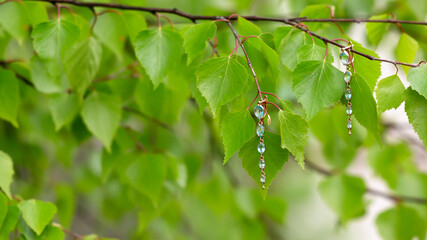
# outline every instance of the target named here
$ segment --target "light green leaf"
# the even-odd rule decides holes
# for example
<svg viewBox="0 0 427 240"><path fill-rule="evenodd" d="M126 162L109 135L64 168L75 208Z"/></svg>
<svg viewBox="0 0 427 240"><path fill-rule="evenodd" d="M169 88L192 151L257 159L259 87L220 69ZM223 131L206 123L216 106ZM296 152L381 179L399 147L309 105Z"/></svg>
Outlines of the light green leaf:
<svg viewBox="0 0 427 240"><path fill-rule="evenodd" d="M193 61L201 54L202 54L205 49L207 45L208 40L213 38L215 34L217 28L214 22L207 22L206 23L198 24L192 26L185 32L184 37L184 44L185 50L187 54L187 64L189 65Z"/></svg>
<svg viewBox="0 0 427 240"><path fill-rule="evenodd" d="M56 206L49 202L45 202L38 200L33 199L29 200L26 200L19 203L18 206L23 217L23 218L30 228L35 231L35 233L39 236L41 235L47 225L50 223L57 211Z"/></svg>
<svg viewBox="0 0 427 240"><path fill-rule="evenodd" d="M222 106L232 100L236 97L241 95L248 81L248 75L247 71L243 65L233 58L229 57L222 57L220 58L212 58L205 61L200 65L196 71L197 81L197 86L198 88L206 99L215 117Z"/></svg>
<svg viewBox="0 0 427 240"><path fill-rule="evenodd" d="M255 35L257 36L261 34L262 33L258 26L251 22L239 16L237 22L237 32L242 36L246 37L251 35Z"/></svg>
<svg viewBox="0 0 427 240"><path fill-rule="evenodd" d="M88 128L90 132L96 136L101 141L109 153L111 148L111 143L120 124L122 107L120 99L115 96L99 92L93 92L83 103L81 114L85 124Z"/></svg>
<svg viewBox="0 0 427 240"><path fill-rule="evenodd" d="M31 23L32 27L36 27L39 23L44 22L49 20L49 18L44 3L27 1L23 2L24 6L25 6L26 12L28 15L28 19Z"/></svg>
<svg viewBox="0 0 427 240"><path fill-rule="evenodd" d="M15 227L18 221L19 215L20 214L19 211L18 207L15 205L9 205L7 208L7 213L3 223L0 229L0 239L9 239L9 233L15 229Z"/></svg>
<svg viewBox="0 0 427 240"><path fill-rule="evenodd" d="M387 210L378 215L375 222L379 232L383 239L390 240L411 240L415 238L418 239L425 239L425 224L424 220L420 218L415 210L409 207L401 205L397 205L397 206Z"/></svg>
<svg viewBox="0 0 427 240"><path fill-rule="evenodd" d="M147 24L145 19L141 13L137 12L127 11L123 11L122 13L122 17L124 21L129 37L132 43L134 43L137 36L140 31L148 29L147 28Z"/></svg>
<svg viewBox="0 0 427 240"><path fill-rule="evenodd" d="M10 190L10 186L12 182L14 173L13 164L12 160L9 155L8 155L0 150L0 187L6 194L10 199L12 198Z"/></svg>
<svg viewBox="0 0 427 240"><path fill-rule="evenodd" d="M136 55L141 65L142 65L152 81L155 89L160 84L169 71L176 63L176 59L181 59L181 55L183 54L183 41L180 34L168 29L160 28L155 28L157 29L145 30L139 33L135 42L135 47Z"/></svg>
<svg viewBox="0 0 427 240"><path fill-rule="evenodd" d="M374 90L378 80L381 74L381 62L377 61L373 61L366 58L357 54L354 54L354 62L353 64L356 71L359 75L361 75L372 93ZM379 55L375 52L369 49L364 48L359 44L358 43L354 42L354 49L360 52L379 58Z"/></svg>
<svg viewBox="0 0 427 240"><path fill-rule="evenodd" d="M427 83L426 79L427 73L427 64L422 64L418 67L410 69L407 76L407 79L410 84L412 89L415 90L425 98L427 98Z"/></svg>
<svg viewBox="0 0 427 240"><path fill-rule="evenodd" d="M306 17L309 19L330 18L331 14L330 10L327 5L319 4L317 5L310 5L303 9L300 14L300 17ZM326 24L321 22L315 23L317 22L307 22L309 23L305 23L311 31L315 31L323 28L327 25Z"/></svg>
<svg viewBox="0 0 427 240"><path fill-rule="evenodd" d="M302 46L301 46L297 52L297 62L299 63L305 61L310 61L314 60L323 61L325 56L326 50L326 48L318 45L319 44L313 45L311 42ZM329 53L326 59L327 62L333 62L333 58Z"/></svg>
<svg viewBox="0 0 427 240"><path fill-rule="evenodd" d="M61 74L58 76L52 76L49 71L47 64L50 64L50 62L46 62L40 59L37 55L33 55L30 60L30 67L32 80L37 90L43 93L54 93L63 92L69 87L68 80L65 74Z"/></svg>
<svg viewBox="0 0 427 240"><path fill-rule="evenodd" d="M98 71L100 64L101 58L102 48L98 41L94 38L90 37L76 44L73 48L69 50L65 56L65 61L64 68L70 83L72 89L76 90L81 95L83 95L95 76Z"/></svg>
<svg viewBox="0 0 427 240"><path fill-rule="evenodd" d="M367 35L370 42L376 46L378 46L381 40L384 35L388 30L390 24L386 23L385 23L368 22L366 25ZM376 15L369 18L371 20L386 20L389 18L389 14L382 14L380 15Z"/></svg>
<svg viewBox="0 0 427 240"><path fill-rule="evenodd" d="M288 109L284 105L284 110L280 110L278 113L278 117L280 124L281 147L289 150L295 157L295 159L304 170L304 149L307 141L308 135L308 123L304 118L299 115L295 114Z"/></svg>
<svg viewBox="0 0 427 240"><path fill-rule="evenodd" d="M167 170L166 161L163 155L149 154L145 154L147 155L142 155L135 160L135 162L130 165L126 173L132 186L152 199L152 201L156 203L159 199L160 195L166 176Z"/></svg>
<svg viewBox="0 0 427 240"><path fill-rule="evenodd" d="M122 58L124 45L126 40L127 35L127 31L126 27L123 27L124 23L122 16L114 12L115 13L107 13L97 17L97 21L93 30L99 41L112 51L118 58Z"/></svg>
<svg viewBox="0 0 427 240"><path fill-rule="evenodd" d="M328 206L339 216L341 220L345 222L350 219L363 215L364 211L365 205L363 201L363 196L366 191L365 184L361 178L347 175L338 175L329 177L322 181L319 185L319 190L322 197Z"/></svg>
<svg viewBox="0 0 427 240"><path fill-rule="evenodd" d="M398 61L406 63L412 63L414 60L419 47L418 42L409 35L406 33L402 33L399 40L396 50L396 54ZM408 72L409 68L410 67L404 66L401 67L406 71L404 72Z"/></svg>
<svg viewBox="0 0 427 240"><path fill-rule="evenodd" d="M76 94L70 94L57 94L50 97L49 102L49 109L51 113L55 126L55 130L57 131L72 121L79 111L79 102L78 98Z"/></svg>
<svg viewBox="0 0 427 240"><path fill-rule="evenodd" d="M323 108L327 107L339 100L345 90L345 84L343 80L343 73L330 64L322 61L305 61L297 65L292 75L293 83L292 88L299 102L303 105L308 119L310 119Z"/></svg>
<svg viewBox="0 0 427 240"><path fill-rule="evenodd" d="M296 59L298 49L305 44L305 37L304 32L294 28L290 27L280 27L275 30L274 35L275 40L276 44L276 50L279 57L283 65L287 67L288 69L293 70L297 63L297 57Z"/></svg>
<svg viewBox="0 0 427 240"><path fill-rule="evenodd" d="M264 198L266 197L267 191L273 180L277 174L282 168L284 164L288 158L288 151L281 148L281 140L279 135L266 131L264 137L264 141L266 149L264 154L266 166L265 164L265 171L266 176L265 189L266 190L261 190ZM244 146L240 149L239 156L241 158L243 167L254 180L258 187L262 189L262 185L260 182L260 177L261 171L259 168L260 155L257 150L257 145L259 144L260 140L258 136L254 136L254 137L244 144Z"/></svg>
<svg viewBox="0 0 427 240"><path fill-rule="evenodd" d="M10 2L4 2L0 7L0 24L13 38L17 39L21 43L28 34L28 31L30 27L30 23L25 10L24 4L17 2L12 1Z"/></svg>
<svg viewBox="0 0 427 240"><path fill-rule="evenodd" d="M0 118L1 118L13 124L13 126L18 127L17 116L19 104L20 103L19 84L13 72L8 70L4 70L0 68Z"/></svg>
<svg viewBox="0 0 427 240"><path fill-rule="evenodd" d="M224 118L222 122L221 133L223 139L225 151L224 164L228 161L231 156L235 153L254 135L255 131L255 126L254 121L250 114L248 110L243 110L241 111L227 114Z"/></svg>
<svg viewBox="0 0 427 240"><path fill-rule="evenodd" d="M415 131L423 142L427 150L427 99L422 96L415 91L409 88L405 91L405 110L408 117L409 121L412 125Z"/></svg>
<svg viewBox="0 0 427 240"><path fill-rule="evenodd" d="M352 98L351 100L353 113L358 122L374 135L376 139L380 142L380 139L378 126L379 124L375 100L365 80L358 74L352 77L351 84Z"/></svg>
<svg viewBox="0 0 427 240"><path fill-rule="evenodd" d="M406 89L397 75L393 75L379 81L377 87L375 91L378 102L378 111L383 112L390 109L399 107L403 101L403 93Z"/></svg>
<svg viewBox="0 0 427 240"><path fill-rule="evenodd" d="M0 228L1 230L2 226L7 214L8 208L7 198L4 196L2 192L0 192Z"/></svg>

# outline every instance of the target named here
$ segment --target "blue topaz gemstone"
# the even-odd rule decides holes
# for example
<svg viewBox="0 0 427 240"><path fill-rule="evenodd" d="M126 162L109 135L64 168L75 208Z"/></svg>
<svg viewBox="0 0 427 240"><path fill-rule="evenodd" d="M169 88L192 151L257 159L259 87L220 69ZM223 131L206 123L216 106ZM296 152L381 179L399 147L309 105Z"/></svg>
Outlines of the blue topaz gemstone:
<svg viewBox="0 0 427 240"><path fill-rule="evenodd" d="M259 105L257 105L254 109L254 113L257 118L260 119L264 116L264 110L263 106Z"/></svg>
<svg viewBox="0 0 427 240"><path fill-rule="evenodd" d="M262 154L265 152L265 147L264 143L259 143L257 147L259 153Z"/></svg>
<svg viewBox="0 0 427 240"><path fill-rule="evenodd" d="M351 115L352 113L352 107L350 106L348 107L347 107L346 111L347 115Z"/></svg>
<svg viewBox="0 0 427 240"><path fill-rule="evenodd" d="M342 64L347 65L351 62L350 61L349 55L347 51L342 51L344 52L341 52L339 56L342 63Z"/></svg>
<svg viewBox="0 0 427 240"><path fill-rule="evenodd" d="M346 100L350 100L352 98L352 94L351 90L348 89L345 93L345 96Z"/></svg>
<svg viewBox="0 0 427 240"><path fill-rule="evenodd" d="M261 175L260 180L261 183L264 184L266 179L264 175Z"/></svg>
<svg viewBox="0 0 427 240"><path fill-rule="evenodd" d="M352 128L352 123L353 122L349 121L347 123L347 128L350 129Z"/></svg>
<svg viewBox="0 0 427 240"><path fill-rule="evenodd" d="M261 138L264 134L264 126L260 124L259 124L256 129L256 131L257 135Z"/></svg>
<svg viewBox="0 0 427 240"><path fill-rule="evenodd" d="M265 161L264 160L260 160L259 163L259 168L263 170L265 167Z"/></svg>
<svg viewBox="0 0 427 240"><path fill-rule="evenodd" d="M350 82L352 75L352 74L348 69L345 73L344 78L345 82L348 83Z"/></svg>

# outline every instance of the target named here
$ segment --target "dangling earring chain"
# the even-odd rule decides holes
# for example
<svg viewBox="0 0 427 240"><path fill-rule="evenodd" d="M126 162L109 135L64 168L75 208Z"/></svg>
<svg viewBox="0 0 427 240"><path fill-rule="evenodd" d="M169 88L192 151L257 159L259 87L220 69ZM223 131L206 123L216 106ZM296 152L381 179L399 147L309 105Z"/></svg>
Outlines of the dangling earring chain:
<svg viewBox="0 0 427 240"><path fill-rule="evenodd" d="M340 58L341 62L346 66L346 70L344 75L344 79L346 83L347 89L345 93L345 97L347 101L347 104L346 113L348 117L347 120L347 128L349 132L349 135L351 135L352 125L351 114L352 116L352 109L351 102L352 96L351 85L350 85L352 77L351 68L351 63L352 65L354 59L350 57L350 50L348 49L352 49L353 46L351 42L349 46L341 49Z"/></svg>
<svg viewBox="0 0 427 240"><path fill-rule="evenodd" d="M262 189L265 189L266 176L264 171L265 167L265 162L264 158L265 146L263 137L265 132L264 119L267 113L265 108L266 104L265 103L267 99L266 99L259 101L257 105L254 109L254 113L255 115L259 120L258 124L256 128L256 133L259 138L260 138L260 142L257 147L258 152L261 154L259 163L259 167L261 171L260 181L262 185Z"/></svg>

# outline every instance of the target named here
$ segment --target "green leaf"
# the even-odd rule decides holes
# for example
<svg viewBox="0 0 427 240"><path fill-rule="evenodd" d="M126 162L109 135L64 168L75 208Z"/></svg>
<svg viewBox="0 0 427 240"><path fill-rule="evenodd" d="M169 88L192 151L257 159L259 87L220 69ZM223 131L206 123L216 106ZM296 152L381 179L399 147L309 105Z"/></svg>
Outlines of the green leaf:
<svg viewBox="0 0 427 240"><path fill-rule="evenodd" d="M258 26L251 22L239 16L237 22L237 31L241 36L245 36L246 37L251 35L255 35L257 36L261 34L262 33Z"/></svg>
<svg viewBox="0 0 427 240"><path fill-rule="evenodd" d="M79 111L79 102L78 98L76 94L57 94L50 97L49 102L49 109L51 113L55 126L55 130L57 131L72 121Z"/></svg>
<svg viewBox="0 0 427 240"><path fill-rule="evenodd" d="M223 139L225 151L224 164L228 161L231 156L235 153L250 139L251 139L255 132L255 126L253 118L248 110L243 110L241 111L227 114L224 118L222 122L221 129L221 135Z"/></svg>
<svg viewBox="0 0 427 240"><path fill-rule="evenodd" d="M345 85L343 80L343 73L330 64L322 61L305 61L297 65L292 75L293 82L292 87L293 91L297 97L298 101L303 105L308 119L310 119L323 108L327 107L339 100L345 90Z"/></svg>
<svg viewBox="0 0 427 240"><path fill-rule="evenodd" d="M156 203L159 199L160 195L166 176L167 170L166 161L163 155L149 154L145 154L137 158L134 163L131 164L127 170L126 173L129 179L131 185L138 190L148 196Z"/></svg>
<svg viewBox="0 0 427 240"><path fill-rule="evenodd" d="M98 71L100 64L101 58L102 48L98 41L94 38L90 37L76 44L73 48L69 50L65 56L65 61L64 68L72 88L82 95L84 94L87 88L90 84Z"/></svg>
<svg viewBox="0 0 427 240"><path fill-rule="evenodd" d="M395 109L399 107L403 101L403 93L406 89L397 75L393 75L378 81L377 87L375 91L378 102L378 111L383 112L390 109L395 108Z"/></svg>
<svg viewBox="0 0 427 240"><path fill-rule="evenodd" d="M310 43L301 46L297 52L297 62L299 63L305 61L310 61L314 60L323 61L325 56L326 50L326 48L318 45L318 44L315 45L310 42ZM326 60L327 62L331 62L333 61L333 57L329 54L328 53Z"/></svg>
<svg viewBox="0 0 427 240"><path fill-rule="evenodd" d="M8 208L7 198L0 192L0 230L2 226L7 214Z"/></svg>
<svg viewBox="0 0 427 240"><path fill-rule="evenodd" d="M124 11L123 13L122 11L122 17L124 21L130 39L133 44L139 32L140 32L147 29L147 24L145 19L141 13L139 12Z"/></svg>
<svg viewBox="0 0 427 240"><path fill-rule="evenodd" d="M32 2L27 1L23 2L24 6L25 6L26 12L28 15L28 19L31 23L32 27L36 27L39 23L44 22L49 20L48 13L47 15L46 7L43 3L37 2Z"/></svg>
<svg viewBox="0 0 427 240"><path fill-rule="evenodd" d="M248 81L248 75L247 71L243 65L233 58L229 57L223 57L219 58L212 58L205 61L200 65L196 71L197 81L197 86L198 88L206 99L215 117L222 106L237 97L241 95Z"/></svg>
<svg viewBox="0 0 427 240"><path fill-rule="evenodd" d="M9 155L1 151L0 152L0 187L11 200L12 198L10 190L10 186L12 182L14 173L13 164L12 160Z"/></svg>
<svg viewBox="0 0 427 240"><path fill-rule="evenodd" d="M124 23L122 15L114 12L108 13L98 16L97 21L95 25L93 30L99 41L112 51L119 59L122 58L124 45L126 40L127 35L127 31L126 27L123 27Z"/></svg>
<svg viewBox="0 0 427 240"><path fill-rule="evenodd" d="M410 69L407 76L407 79L410 84L412 89L415 90L425 98L427 98L427 81L425 80L427 75L427 64L422 64L418 67Z"/></svg>
<svg viewBox="0 0 427 240"><path fill-rule="evenodd" d="M366 25L367 35L370 42L376 46L378 46L381 40L384 35L388 30L390 24L386 23L385 23L368 22ZM369 18L371 20L386 20L389 18L389 14L382 14L380 15L376 15Z"/></svg>
<svg viewBox="0 0 427 240"><path fill-rule="evenodd" d="M300 17L306 17L309 19L330 18L331 14L330 10L327 5L320 4L318 5L310 5L303 9L300 14ZM306 23L306 24L310 30L311 31L315 31L325 27L326 25L325 23L319 22L318 23L314 22L308 22L310 23Z"/></svg>
<svg viewBox="0 0 427 240"><path fill-rule="evenodd" d="M366 58L355 53L354 58L354 62L353 64L356 71L359 75L361 75L372 93L376 87L377 81L379 78L381 74L381 62L377 61L373 61ZM379 58L379 55L375 52L369 49L364 48L359 44L354 42L354 50Z"/></svg>
<svg viewBox="0 0 427 240"><path fill-rule="evenodd" d="M374 135L379 142L381 141L380 139L378 126L379 124L375 100L365 80L358 74L352 77L351 83L352 99L351 98L353 113L358 122Z"/></svg>
<svg viewBox="0 0 427 240"><path fill-rule="evenodd" d="M274 35L276 43L276 50L279 57L283 65L287 67L288 69L293 70L297 63L297 57L296 59L298 49L305 44L305 37L304 32L291 27L280 27L275 30Z"/></svg>
<svg viewBox="0 0 427 240"><path fill-rule="evenodd" d="M266 175L265 190L261 190L264 198L265 198L270 185L277 174L282 168L284 164L288 158L288 151L281 148L281 140L279 135L266 131L264 135L264 141L266 149L264 155L266 164L264 170ZM240 149L239 156L241 158L243 167L254 180L260 189L262 189L262 185L260 182L260 176L261 172L259 168L260 155L257 150L257 145L259 144L260 140L258 136L254 136L254 137L244 144L244 146Z"/></svg>
<svg viewBox="0 0 427 240"><path fill-rule="evenodd" d="M32 199L30 200L26 200L19 203L18 206L23 217L25 221L31 229L35 231L38 236L40 236L47 225L50 223L57 211L56 206L49 202L45 202L38 200Z"/></svg>
<svg viewBox="0 0 427 240"><path fill-rule="evenodd" d="M278 117L280 124L281 147L289 150L295 157L295 159L304 170L304 149L307 141L308 135L308 123L304 118L299 115L295 114L288 109L284 107L286 109L278 111Z"/></svg>
<svg viewBox="0 0 427 240"><path fill-rule="evenodd" d="M399 40L396 50L396 54L398 61L406 63L411 63L414 61L417 51L419 47L418 42L409 35L405 33L402 33ZM406 71L404 72L408 72L409 68L410 67L404 66L401 67Z"/></svg>
<svg viewBox="0 0 427 240"><path fill-rule="evenodd" d="M73 23L66 20L57 19L46 22L43 22L37 25L32 32L33 44L35 50L40 58L40 59L44 60L46 67L51 78L59 78L63 73L62 62L65 52L73 46L77 41L79 39L80 31L79 27Z"/></svg>
<svg viewBox="0 0 427 240"><path fill-rule="evenodd" d="M48 225L41 236L40 237L41 239L46 240L64 240L65 238L65 233L60 228L51 226L52 225Z"/></svg>
<svg viewBox="0 0 427 240"><path fill-rule="evenodd" d="M408 117L409 121L412 125L415 131L423 142L427 150L427 99L420 95L409 87L405 92L405 110Z"/></svg>
<svg viewBox="0 0 427 240"><path fill-rule="evenodd" d="M9 205L7 208L7 213L3 223L0 229L0 239L9 239L9 233L14 230L16 225L18 221L19 215L20 214L19 211L18 207L15 205Z"/></svg>
<svg viewBox="0 0 427 240"><path fill-rule="evenodd" d="M425 239L425 224L424 220L420 218L415 210L409 207L401 205L397 205L397 206L387 210L378 215L376 219L375 223L381 236L385 239L390 240L411 240L415 238L420 239Z"/></svg>
<svg viewBox="0 0 427 240"><path fill-rule="evenodd" d="M142 65L152 81L155 89L160 84L169 71L176 63L176 59L180 59L183 52L183 41L180 34L168 29L156 28L157 29L145 30L139 33L135 42L135 47L136 55L141 65Z"/></svg>
<svg viewBox="0 0 427 240"><path fill-rule="evenodd" d="M207 22L206 23L198 24L192 26L185 32L184 37L184 44L185 50L187 54L187 64L189 65L193 61L201 54L203 53L207 45L208 40L213 38L215 34L217 28L214 22Z"/></svg>
<svg viewBox="0 0 427 240"><path fill-rule="evenodd" d="M122 107L120 99L115 96L99 92L93 92L83 103L81 114L85 124L88 128L90 132L96 136L104 145L109 153L111 148L111 143L120 124Z"/></svg>
<svg viewBox="0 0 427 240"><path fill-rule="evenodd" d="M67 185L62 184L57 186L55 190L56 194L56 201L55 203L57 207L58 211L58 218L61 225L67 228L69 228L73 218L75 212L76 204L76 195L75 197L76 192L73 189L73 188Z"/></svg>
<svg viewBox="0 0 427 240"><path fill-rule="evenodd" d="M1 118L13 124L13 126L18 127L17 116L19 104L20 103L19 84L13 72L8 70L4 70L0 68L0 118Z"/></svg>
<svg viewBox="0 0 427 240"><path fill-rule="evenodd" d="M30 28L30 23L25 10L24 4L17 2L4 2L0 7L0 23L3 28L14 38L21 43L28 34L29 26Z"/></svg>
<svg viewBox="0 0 427 240"><path fill-rule="evenodd" d="M366 191L365 184L361 178L347 175L337 175L335 176L329 177L322 181L319 185L319 190L322 197L328 206L339 216L341 220L345 222L350 219L363 215L365 206L364 207L363 196Z"/></svg>
<svg viewBox="0 0 427 240"><path fill-rule="evenodd" d="M41 60L37 55L33 55L30 60L30 67L32 80L37 90L43 93L56 93L63 92L69 87L68 80L65 74L62 74L58 76L52 76L49 72L48 65L51 63Z"/></svg>

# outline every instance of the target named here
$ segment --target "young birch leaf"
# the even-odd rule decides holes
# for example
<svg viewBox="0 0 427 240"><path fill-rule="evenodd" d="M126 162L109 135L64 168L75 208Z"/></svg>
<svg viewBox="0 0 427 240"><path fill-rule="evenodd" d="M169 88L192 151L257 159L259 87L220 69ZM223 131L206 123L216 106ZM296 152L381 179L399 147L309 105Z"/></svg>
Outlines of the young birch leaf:
<svg viewBox="0 0 427 240"><path fill-rule="evenodd" d="M406 89L397 75L393 75L378 81L377 87L375 91L378 102L378 111L383 112L390 109L399 107L403 101L403 93Z"/></svg>
<svg viewBox="0 0 427 240"><path fill-rule="evenodd" d="M217 28L215 23L211 22L205 22L207 23L197 24L192 26L185 32L184 37L184 44L185 50L187 54L187 65L190 65L205 49L207 45L208 40L213 38L215 34Z"/></svg>
<svg viewBox="0 0 427 240"><path fill-rule="evenodd" d="M415 238L418 239L425 239L425 224L424 220L420 217L414 209L401 205L397 205L397 206L387 210L378 215L376 219L375 223L381 236L385 239L390 240L411 240Z"/></svg>
<svg viewBox="0 0 427 240"><path fill-rule="evenodd" d="M264 198L265 198L270 185L277 174L282 168L284 164L288 158L288 151L281 148L281 140L279 135L266 131L264 135L264 141L266 149L264 154L265 160L265 168L266 180L265 185L266 189L261 191ZM260 140L258 136L254 136L254 137L244 144L239 153L239 157L241 158L243 167L254 180L260 189L262 189L262 185L260 182L260 176L261 172L259 168L260 155L257 150L257 146Z"/></svg>
<svg viewBox="0 0 427 240"><path fill-rule="evenodd" d="M0 191L0 230L2 226L7 214L8 208L7 199Z"/></svg>
<svg viewBox="0 0 427 240"><path fill-rule="evenodd" d="M88 128L90 132L96 136L104 145L108 152L110 152L111 143L120 124L121 114L122 107L120 99L115 96L110 95L99 92L93 92L83 103L81 114L85 124Z"/></svg>
<svg viewBox="0 0 427 240"><path fill-rule="evenodd" d="M0 24L13 38L17 39L21 43L27 35L30 27L30 23L28 17L26 13L24 4L20 2L4 2L0 8Z"/></svg>
<svg viewBox="0 0 427 240"><path fill-rule="evenodd" d="M181 35L171 30L160 28L155 28L157 29L145 30L139 33L135 41L135 47L136 55L141 65L142 65L152 81L155 89L161 83L163 79L176 62L180 60L183 53L183 41Z"/></svg>
<svg viewBox="0 0 427 240"><path fill-rule="evenodd" d="M160 195L166 176L167 172L167 168L166 161L163 155L153 154L147 154L139 157L127 168L126 174L132 186L144 194L151 198L155 204L159 199Z"/></svg>
<svg viewBox="0 0 427 240"><path fill-rule="evenodd" d="M376 107L376 103L370 89L363 78L358 74L352 77L351 83L352 99L352 107L353 113L358 122L375 136L379 143L380 139L378 125L378 116Z"/></svg>
<svg viewBox="0 0 427 240"><path fill-rule="evenodd" d="M97 21L95 25L93 30L99 41L112 51L120 60L123 54L123 50L125 42L127 35L127 31L126 27L123 27L124 23L123 18L124 18L121 14L113 13L108 13L97 17Z"/></svg>
<svg viewBox="0 0 427 240"><path fill-rule="evenodd" d="M244 110L239 112L231 113L227 114L224 118L222 122L221 133L223 139L225 151L224 165L228 161L231 156L235 153L254 135L255 131L255 126L254 121L251 115L248 110Z"/></svg>
<svg viewBox="0 0 427 240"><path fill-rule="evenodd" d="M304 169L304 150L308 136L308 123L304 118L299 115L293 113L289 109L285 108L285 110L280 110L278 113L278 117L280 124L281 147L289 150L294 156L300 166Z"/></svg>
<svg viewBox="0 0 427 240"><path fill-rule="evenodd" d="M212 58L205 61L200 65L196 71L197 81L197 86L198 88L206 99L211 109L214 116L216 116L222 106L232 100L236 97L241 95L248 81L248 73L244 66L235 59L230 57L221 57L219 58Z"/></svg>
<svg viewBox="0 0 427 240"><path fill-rule="evenodd" d="M148 29L147 28L147 24L145 19L141 13L128 11L123 11L122 13L122 17L126 27L127 31L127 33L131 42L134 43L137 36L140 31Z"/></svg>
<svg viewBox="0 0 427 240"><path fill-rule="evenodd" d="M296 58L298 49L305 44L305 36L303 32L291 27L278 27L274 33L274 35L276 43L276 50L279 57L283 65L287 67L288 69L293 70L297 64L297 60Z"/></svg>
<svg viewBox="0 0 427 240"><path fill-rule="evenodd" d="M331 11L328 7L328 5L319 4L317 5L312 5L308 6L301 11L300 16L301 17L306 17L309 19L330 18L331 16ZM312 22L306 24L311 31L315 31L325 27L326 25L327 24L321 22L317 23L316 22Z"/></svg>
<svg viewBox="0 0 427 240"><path fill-rule="evenodd" d="M13 126L18 127L17 116L20 99L19 89L19 85L18 81L15 76L14 73L8 70L4 70L0 68L0 118L1 118L13 124Z"/></svg>
<svg viewBox="0 0 427 240"><path fill-rule="evenodd" d="M415 91L409 88L405 92L405 110L408 117L409 121L412 125L415 131L424 144L427 150L427 99L422 96Z"/></svg>
<svg viewBox="0 0 427 240"><path fill-rule="evenodd" d="M402 33L399 40L396 50L396 54L398 61L407 63L411 63L414 61L417 51L419 47L418 42L409 35L405 33ZM402 68L406 71L404 72L408 72L409 68L408 66L402 66Z"/></svg>
<svg viewBox="0 0 427 240"><path fill-rule="evenodd" d="M9 205L7 208L7 214L2 225L0 229L0 239L8 239L9 237L10 232L13 231L13 228L14 230L17 222L18 222L19 216L20 215L18 207L15 205Z"/></svg>
<svg viewBox="0 0 427 240"><path fill-rule="evenodd" d="M390 24L386 23L385 23L368 22L366 25L367 35L370 42L376 46L380 43L381 40L384 35L388 30ZM383 14L379 15L373 16L368 19L372 20L386 20L389 18L389 14Z"/></svg>
<svg viewBox="0 0 427 240"><path fill-rule="evenodd" d="M55 130L58 131L64 126L72 121L77 114L79 110L79 100L76 94L57 94L50 97L49 102L49 109L51 113L55 126Z"/></svg>
<svg viewBox="0 0 427 240"><path fill-rule="evenodd" d="M421 64L420 66L415 68L411 68L408 73L407 78L408 82L411 84L411 88L416 91L427 99L427 83L426 79L427 73L427 64Z"/></svg>
<svg viewBox="0 0 427 240"><path fill-rule="evenodd" d="M319 191L322 197L328 206L339 216L341 220L345 222L350 219L363 215L364 211L365 205L363 201L363 196L366 191L364 182L361 178L347 175L338 175L329 177L322 181L319 185Z"/></svg>
<svg viewBox="0 0 427 240"><path fill-rule="evenodd" d="M1 151L0 152L0 187L3 192L11 199L12 199L10 189L10 185L11 185L14 172L12 158L11 160L10 156L5 153Z"/></svg>
<svg viewBox="0 0 427 240"><path fill-rule="evenodd" d="M319 44L314 45L311 42L302 46L301 46L297 52L297 62L299 63L305 61L310 61L314 60L323 61L326 52L326 48L318 45ZM328 53L326 60L327 62L331 62L333 61L333 57L329 54Z"/></svg>
<svg viewBox="0 0 427 240"><path fill-rule="evenodd" d="M331 105L339 100L345 90L345 85L343 79L343 73L341 72L329 63L321 61L305 61L297 65L292 75L293 82L292 87L293 91L297 97L298 101L303 105L308 119L310 119L318 112L322 109Z"/></svg>
<svg viewBox="0 0 427 240"><path fill-rule="evenodd" d="M261 34L262 33L258 26L251 22L239 16L237 22L237 30L239 34L246 37L251 35L255 35L257 36Z"/></svg>
<svg viewBox="0 0 427 240"><path fill-rule="evenodd" d="M69 86L68 80L65 74L62 74L58 76L53 76L49 73L49 69L47 65L51 63L43 61L38 55L33 55L30 60L30 66L32 82L33 82L37 90L43 93L55 93L64 92Z"/></svg>
<svg viewBox="0 0 427 240"><path fill-rule="evenodd" d="M69 50L65 56L65 61L64 68L70 83L72 89L76 90L80 95L83 95L95 76L98 71L100 64L101 58L102 48L98 41L94 38L90 37L76 44L73 48Z"/></svg>
<svg viewBox="0 0 427 240"><path fill-rule="evenodd" d="M381 74L381 62L377 61L373 61L366 58L357 54L354 54L354 62L353 64L355 69L357 73L361 75L372 93L374 90L378 80ZM379 56L377 53L369 49L364 48L359 44L354 42L354 49L358 51L378 58Z"/></svg>
<svg viewBox="0 0 427 240"><path fill-rule="evenodd" d="M30 199L32 200L26 200L19 203L18 206L22 214L23 218L30 228L39 236L41 235L46 226L50 223L57 211L57 209L55 205L49 202L45 202L38 200Z"/></svg>
<svg viewBox="0 0 427 240"><path fill-rule="evenodd" d="M23 3L25 7L28 18L33 28L37 26L39 23L44 22L49 20L48 14L44 3L37 2L33 2L25 1Z"/></svg>

